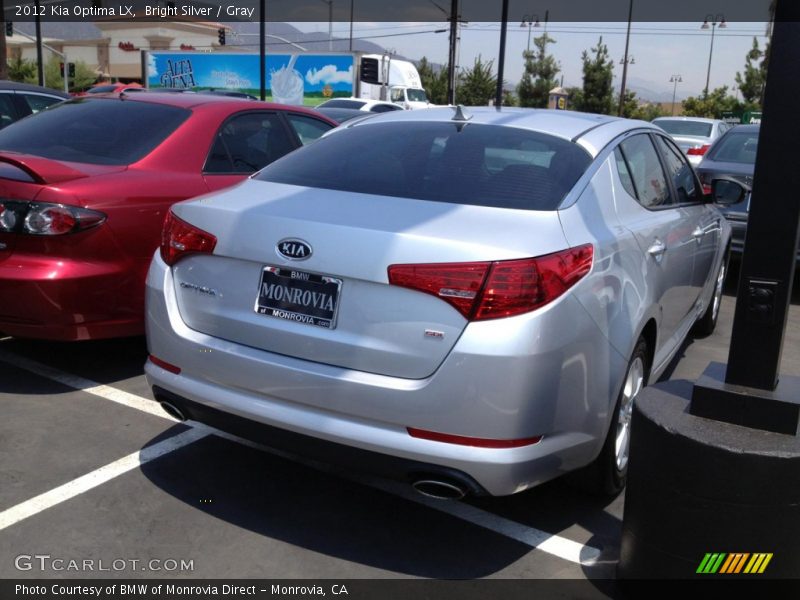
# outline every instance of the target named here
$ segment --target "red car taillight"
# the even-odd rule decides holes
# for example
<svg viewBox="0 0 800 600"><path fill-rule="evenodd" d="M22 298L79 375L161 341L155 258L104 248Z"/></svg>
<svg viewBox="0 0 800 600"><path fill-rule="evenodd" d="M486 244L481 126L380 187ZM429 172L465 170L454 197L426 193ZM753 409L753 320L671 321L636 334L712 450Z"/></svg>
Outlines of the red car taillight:
<svg viewBox="0 0 800 600"><path fill-rule="evenodd" d="M36 235L61 235L84 230L100 224L105 221L106 215L100 212L84 208L50 203L40 203L0 200L0 232Z"/></svg>
<svg viewBox="0 0 800 600"><path fill-rule="evenodd" d="M706 144L699 147L691 148L687 150L687 155L696 156L703 156L708 150L710 148L710 144Z"/></svg>
<svg viewBox="0 0 800 600"><path fill-rule="evenodd" d="M391 265L388 270L389 283L434 295L451 304L468 320L477 321L513 316L525 313L545 305L559 297L590 271L593 258L593 248L590 244L539 257L505 261L408 265Z"/></svg>
<svg viewBox="0 0 800 600"><path fill-rule="evenodd" d="M179 219L170 209L166 217L163 228L160 249L161 257L167 265L172 266L183 256L192 253L212 253L217 241L215 236Z"/></svg>

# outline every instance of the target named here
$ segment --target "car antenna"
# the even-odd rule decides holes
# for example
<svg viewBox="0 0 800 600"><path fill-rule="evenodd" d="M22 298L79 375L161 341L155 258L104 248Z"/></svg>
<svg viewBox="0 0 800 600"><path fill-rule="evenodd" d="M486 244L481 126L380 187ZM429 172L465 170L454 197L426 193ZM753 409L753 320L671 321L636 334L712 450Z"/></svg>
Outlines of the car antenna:
<svg viewBox="0 0 800 600"><path fill-rule="evenodd" d="M470 120L474 116L467 113L466 114L463 105L457 105L455 108L455 113L451 120L465 122Z"/></svg>

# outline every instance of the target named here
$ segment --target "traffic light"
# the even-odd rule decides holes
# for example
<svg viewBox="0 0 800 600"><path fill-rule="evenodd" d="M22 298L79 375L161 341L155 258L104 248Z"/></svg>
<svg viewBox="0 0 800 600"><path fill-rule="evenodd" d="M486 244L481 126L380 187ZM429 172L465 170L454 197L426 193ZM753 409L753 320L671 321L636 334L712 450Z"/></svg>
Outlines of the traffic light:
<svg viewBox="0 0 800 600"><path fill-rule="evenodd" d="M67 65L67 69L68 77L74 79L75 75L75 63L69 62ZM65 72L65 65L64 61L59 63L60 69L60 73L63 79Z"/></svg>
<svg viewBox="0 0 800 600"><path fill-rule="evenodd" d="M226 31L224 27L218 29L218 37L219 45L224 46L226 43Z"/></svg>
<svg viewBox="0 0 800 600"><path fill-rule="evenodd" d="M14 36L13 35L13 22L9 21L5 21L5 33L6 37Z"/></svg>

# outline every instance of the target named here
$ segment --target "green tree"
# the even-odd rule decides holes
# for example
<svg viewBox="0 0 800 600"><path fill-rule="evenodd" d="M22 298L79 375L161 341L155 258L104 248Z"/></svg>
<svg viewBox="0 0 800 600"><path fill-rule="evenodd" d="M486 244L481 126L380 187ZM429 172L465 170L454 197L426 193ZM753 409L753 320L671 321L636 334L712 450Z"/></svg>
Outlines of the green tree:
<svg viewBox="0 0 800 600"><path fill-rule="evenodd" d="M25 82L31 80L36 80L37 76L36 62L21 57L17 57L8 62L8 78L13 81L20 82Z"/></svg>
<svg viewBox="0 0 800 600"><path fill-rule="evenodd" d="M642 102L634 112L631 118L637 119L649 122L658 117L665 116L665 113L660 104L648 102Z"/></svg>
<svg viewBox="0 0 800 600"><path fill-rule="evenodd" d="M75 78L69 78L70 89L80 89L88 87L97 80L97 75L83 60L71 61L75 63ZM64 90L63 79L60 70L61 59L53 54L45 65L44 72L46 86L55 89ZM34 71L33 77L26 77L25 81L29 83L38 83L37 75Z"/></svg>
<svg viewBox="0 0 800 600"><path fill-rule="evenodd" d="M712 90L707 96L693 97L686 98L682 103L684 116L689 116L713 118L720 118L723 112L729 111L740 112L746 107L734 97L729 94L727 85Z"/></svg>
<svg viewBox="0 0 800 600"><path fill-rule="evenodd" d="M567 106L567 110L582 110L579 108L583 103L583 89L580 87L567 87L566 91L568 95Z"/></svg>
<svg viewBox="0 0 800 600"><path fill-rule="evenodd" d="M744 73L737 72L735 78L737 86L741 92L745 103L752 105L748 108L757 108L761 103L766 80L767 70L768 46L762 51L759 47L757 39L754 36L752 48L747 52Z"/></svg>
<svg viewBox="0 0 800 600"><path fill-rule="evenodd" d="M492 73L493 65L493 61L483 62L480 54L475 60L473 67L459 74L459 84L456 97L457 103L469 106L483 106L488 105L489 101L494 98L496 94L497 80L496 76Z"/></svg>
<svg viewBox="0 0 800 600"><path fill-rule="evenodd" d="M417 69L421 80L422 86L426 93L430 102L434 104L447 104L447 82L448 66L446 65L437 71L425 56L418 62Z"/></svg>
<svg viewBox="0 0 800 600"><path fill-rule="evenodd" d="M635 116L639 108L640 102L635 92L631 90L626 90L623 105L622 116L626 118L639 118ZM618 104L619 100L619 96L618 94L615 104Z"/></svg>
<svg viewBox="0 0 800 600"><path fill-rule="evenodd" d="M546 54L546 46L550 43L555 43L555 40L546 34L534 38L535 51L522 51L525 64L523 75L517 87L517 92L520 106L539 108L547 107L550 90L557 86L558 82L557 75L560 71L560 66L552 55Z"/></svg>
<svg viewBox="0 0 800 600"><path fill-rule="evenodd" d="M583 65L583 93L580 105L576 107L580 111L602 114L611 114L613 110L613 91L612 87L613 75L613 61L610 59L607 46L602 42L602 36L600 36L597 46L591 48L592 56L585 50L582 55Z"/></svg>

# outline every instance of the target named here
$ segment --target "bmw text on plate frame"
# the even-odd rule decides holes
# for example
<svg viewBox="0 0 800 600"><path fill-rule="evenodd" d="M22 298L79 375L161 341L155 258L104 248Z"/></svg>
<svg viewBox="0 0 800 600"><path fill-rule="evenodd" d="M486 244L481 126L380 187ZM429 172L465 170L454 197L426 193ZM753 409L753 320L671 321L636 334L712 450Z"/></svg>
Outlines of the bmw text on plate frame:
<svg viewBox="0 0 800 600"><path fill-rule="evenodd" d="M642 387L662 374L691 329L708 335L716 324L728 258L730 227L707 196L687 159L665 132L650 123L563 111L446 107L385 113L335 131L272 164L237 187L171 208L188 247L170 252L171 228L164 230L162 252L155 255L147 279L149 361L144 368L155 397L190 418L272 443L279 429L282 446L300 453L315 446L321 459L363 468L365 456L378 472L404 480L423 493L439 497L513 494L570 472L585 488L617 494L626 482L631 412ZM299 241L315 248L299 269L283 261L270 265L271 246ZM218 299L180 287L183 281L220 290ZM320 308L335 309L335 328L320 327ZM261 282L253 311L254 283Z"/></svg>

